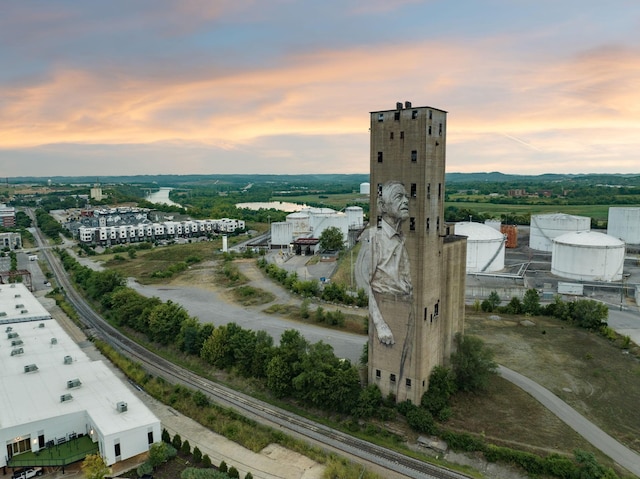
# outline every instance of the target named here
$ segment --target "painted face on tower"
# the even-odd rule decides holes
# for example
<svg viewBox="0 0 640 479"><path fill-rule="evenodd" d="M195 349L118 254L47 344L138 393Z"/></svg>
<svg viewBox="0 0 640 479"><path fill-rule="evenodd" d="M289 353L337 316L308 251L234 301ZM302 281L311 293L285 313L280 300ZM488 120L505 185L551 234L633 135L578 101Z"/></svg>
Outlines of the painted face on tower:
<svg viewBox="0 0 640 479"><path fill-rule="evenodd" d="M394 219L401 220L405 220L409 218L409 198L403 185L398 183L387 186L389 187L383 189L382 199L383 201L383 213Z"/></svg>

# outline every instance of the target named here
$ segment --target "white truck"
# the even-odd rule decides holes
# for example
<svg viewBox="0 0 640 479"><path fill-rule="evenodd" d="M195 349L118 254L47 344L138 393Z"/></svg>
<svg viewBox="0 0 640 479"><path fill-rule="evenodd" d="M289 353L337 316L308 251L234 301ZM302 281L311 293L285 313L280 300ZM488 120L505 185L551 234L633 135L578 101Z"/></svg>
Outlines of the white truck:
<svg viewBox="0 0 640 479"><path fill-rule="evenodd" d="M29 479L43 474L43 469L39 467L35 467L35 468L24 469L13 474L12 479Z"/></svg>

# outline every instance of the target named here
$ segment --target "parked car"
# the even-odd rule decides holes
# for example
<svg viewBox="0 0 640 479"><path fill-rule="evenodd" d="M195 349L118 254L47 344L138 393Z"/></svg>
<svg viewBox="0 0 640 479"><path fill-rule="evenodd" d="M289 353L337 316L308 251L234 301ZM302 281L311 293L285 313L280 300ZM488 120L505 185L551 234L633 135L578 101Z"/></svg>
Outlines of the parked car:
<svg viewBox="0 0 640 479"><path fill-rule="evenodd" d="M35 468L23 469L23 470L15 472L12 477L12 479L29 479L43 474L43 470L40 466Z"/></svg>

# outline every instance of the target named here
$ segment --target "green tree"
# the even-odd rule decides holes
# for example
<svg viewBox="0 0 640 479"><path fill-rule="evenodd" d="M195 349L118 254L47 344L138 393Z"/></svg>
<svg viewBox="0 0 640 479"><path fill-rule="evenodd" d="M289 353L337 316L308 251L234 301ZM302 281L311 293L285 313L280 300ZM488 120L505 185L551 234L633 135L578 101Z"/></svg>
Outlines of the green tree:
<svg viewBox="0 0 640 479"><path fill-rule="evenodd" d="M497 365L493 359L493 354L489 349L485 347L481 339L476 337L457 333L455 339L456 350L451 357L451 361L456 380L456 385L458 389L462 391L473 392L484 390L488 385L489 379L497 372Z"/></svg>
<svg viewBox="0 0 640 479"><path fill-rule="evenodd" d="M321 251L340 251L344 249L344 236L342 232L338 227L333 226L323 230L319 238L319 243Z"/></svg>
<svg viewBox="0 0 640 479"><path fill-rule="evenodd" d="M103 458L100 454L90 454L86 456L81 465L81 469L85 478L89 479L103 479L112 472L106 464Z"/></svg>
<svg viewBox="0 0 640 479"><path fill-rule="evenodd" d="M193 458L195 463L200 463L202 460L202 453L200 449L196 446L193 451Z"/></svg>
<svg viewBox="0 0 640 479"><path fill-rule="evenodd" d="M455 375L450 369L442 366L435 366L430 375L429 379L428 388L421 398L421 406L427 410L435 417L442 421L448 419L452 413L449 402L451 395L455 392L456 388Z"/></svg>
<svg viewBox="0 0 640 479"><path fill-rule="evenodd" d="M523 312L527 314L534 315L538 315L540 312L540 297L538 291L535 289L528 289L525 293L523 300Z"/></svg>
<svg viewBox="0 0 640 479"><path fill-rule="evenodd" d="M571 318L574 323L583 328L598 331L607 326L608 310L605 304L592 300L577 300L571 304Z"/></svg>
<svg viewBox="0 0 640 479"><path fill-rule="evenodd" d="M151 339L165 345L169 344L176 340L181 330L182 323L190 317L184 307L171 301L167 302L157 306L150 311L149 318L149 335Z"/></svg>
<svg viewBox="0 0 640 479"><path fill-rule="evenodd" d="M501 300L497 292L492 290L488 298L482 301L481 306L482 310L486 312L491 312L496 311L499 306L500 306Z"/></svg>
<svg viewBox="0 0 640 479"><path fill-rule="evenodd" d="M228 471L227 474L228 477L232 479L239 479L239 471L233 466L231 466Z"/></svg>

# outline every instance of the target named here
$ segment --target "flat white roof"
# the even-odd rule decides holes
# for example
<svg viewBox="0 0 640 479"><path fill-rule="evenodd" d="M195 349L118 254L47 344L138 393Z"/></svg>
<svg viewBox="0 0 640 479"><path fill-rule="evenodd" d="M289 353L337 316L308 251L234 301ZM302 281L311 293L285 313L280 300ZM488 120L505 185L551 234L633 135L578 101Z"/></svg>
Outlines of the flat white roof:
<svg viewBox="0 0 640 479"><path fill-rule="evenodd" d="M23 283L13 283L9 284L0 284L0 324L29 321L35 321L52 318L44 306L38 301Z"/></svg>
<svg viewBox="0 0 640 479"><path fill-rule="evenodd" d="M50 418L86 411L95 426L105 435L149 425L160 422L136 395L101 361L92 361L53 318L44 320L4 324L0 330L0 372L0 429L31 423ZM116 408L118 402L126 402L128 411L119 413ZM68 388L68 382L77 379L81 382L80 387ZM63 402L59 399L65 394L71 394L72 400ZM25 366L36 365L37 371L25 372ZM12 351L21 347L24 353L11 355ZM23 343L17 347L10 344L18 339ZM17 338L9 338L9 333L18 333ZM65 357L70 357L70 363L65 365Z"/></svg>

